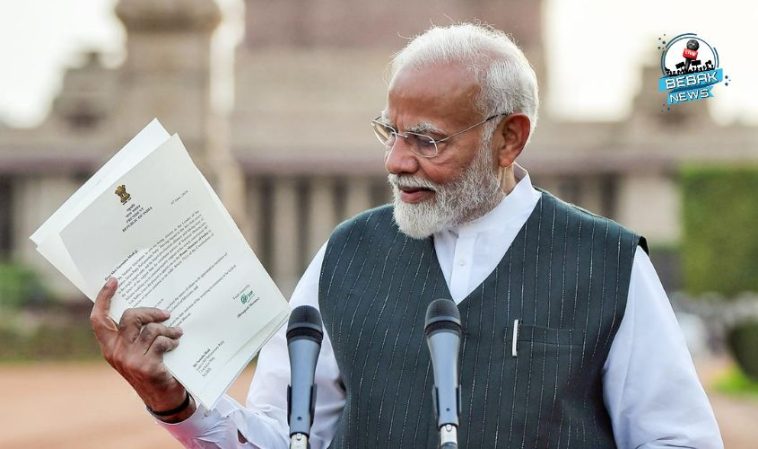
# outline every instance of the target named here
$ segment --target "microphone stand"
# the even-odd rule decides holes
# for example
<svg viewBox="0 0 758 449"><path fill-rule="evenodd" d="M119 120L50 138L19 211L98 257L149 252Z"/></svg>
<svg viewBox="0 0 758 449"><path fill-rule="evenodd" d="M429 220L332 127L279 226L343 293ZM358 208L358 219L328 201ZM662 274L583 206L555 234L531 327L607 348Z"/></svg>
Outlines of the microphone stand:
<svg viewBox="0 0 758 449"><path fill-rule="evenodd" d="M302 433L296 433L291 435L290 440L290 446L289 444L290 449L310 449L310 445L309 443L308 436Z"/></svg>
<svg viewBox="0 0 758 449"><path fill-rule="evenodd" d="M451 424L446 424L440 428L440 449L458 449L457 440L457 427Z"/></svg>

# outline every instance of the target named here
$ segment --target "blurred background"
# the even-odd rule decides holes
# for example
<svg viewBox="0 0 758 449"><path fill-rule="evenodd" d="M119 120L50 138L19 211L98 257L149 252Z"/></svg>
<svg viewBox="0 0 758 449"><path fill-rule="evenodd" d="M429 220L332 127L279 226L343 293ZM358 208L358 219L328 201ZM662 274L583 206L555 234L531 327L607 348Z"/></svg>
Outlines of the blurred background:
<svg viewBox="0 0 758 449"><path fill-rule="evenodd" d="M433 0L358 3L341 0L68 0L0 1L0 11L0 279L0 422L6 423L0 437L2 448L122 448L174 448L180 446L153 423L129 388L100 358L87 318L91 304L36 252L27 237L113 154L154 117L179 135L286 296L290 294L303 270L336 224L359 211L389 201L380 147L367 124L384 107L389 59L409 38L431 26L478 19L511 33L535 68L540 82L542 105L537 133L519 161L529 170L535 184L564 199L622 223L648 238L653 260L674 306L700 375L715 408L727 448L754 448L758 431L758 203L758 83L758 66L747 31L758 21L758 10L749 1L725 0L717 5L702 0L640 1L634 4L596 0ZM717 84L714 99L667 108L657 85L661 42L683 32L694 32L717 48L729 85ZM243 401L252 366L231 391Z"/></svg>

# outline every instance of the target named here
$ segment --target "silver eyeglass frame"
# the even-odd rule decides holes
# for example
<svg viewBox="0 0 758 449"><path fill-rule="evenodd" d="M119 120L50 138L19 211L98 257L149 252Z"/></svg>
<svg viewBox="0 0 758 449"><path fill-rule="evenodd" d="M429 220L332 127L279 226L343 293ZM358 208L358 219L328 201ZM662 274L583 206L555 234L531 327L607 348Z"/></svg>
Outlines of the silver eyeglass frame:
<svg viewBox="0 0 758 449"><path fill-rule="evenodd" d="M391 136L401 137L406 140L409 136L414 136L425 140L434 145L435 151L433 155L426 155L420 152L412 144L410 146L414 154L424 158L430 159L438 156L440 152L438 144L443 143L457 136L467 132L485 123L498 117L511 115L513 113L500 113L494 114L462 130L440 139L434 139L430 136L422 133L408 131L404 132L400 132L391 126L381 121L381 115L372 120L370 123L376 137L384 147L388 150L394 147L394 141L392 145L386 144L391 140ZM390 130L389 138L384 140L379 129L385 129Z"/></svg>

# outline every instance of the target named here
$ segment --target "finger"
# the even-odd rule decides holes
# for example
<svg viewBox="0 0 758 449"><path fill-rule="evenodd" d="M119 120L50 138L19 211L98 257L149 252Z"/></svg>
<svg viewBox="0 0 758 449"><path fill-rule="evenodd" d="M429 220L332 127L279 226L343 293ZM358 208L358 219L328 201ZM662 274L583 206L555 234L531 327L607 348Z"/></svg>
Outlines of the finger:
<svg viewBox="0 0 758 449"><path fill-rule="evenodd" d="M148 349L147 354L155 356L159 356L176 348L179 344L179 339L173 339L163 335L158 335L153 341L152 345Z"/></svg>
<svg viewBox="0 0 758 449"><path fill-rule="evenodd" d="M162 324L154 323L149 323L143 327L139 335L138 341L144 348L144 352L146 352L158 336L166 336L172 339L178 339L182 334L182 330L177 327L168 327Z"/></svg>
<svg viewBox="0 0 758 449"><path fill-rule="evenodd" d="M122 316L119 325L119 331L121 336L127 341L131 343L135 341L139 335L144 325L151 323L165 321L169 316L169 312L155 308L140 307L126 310Z"/></svg>
<svg viewBox="0 0 758 449"><path fill-rule="evenodd" d="M97 296L92 309L90 317L91 324L98 338L105 337L104 330L114 331L118 331L114 321L108 315L112 298L117 288L117 279L111 276L101 289Z"/></svg>

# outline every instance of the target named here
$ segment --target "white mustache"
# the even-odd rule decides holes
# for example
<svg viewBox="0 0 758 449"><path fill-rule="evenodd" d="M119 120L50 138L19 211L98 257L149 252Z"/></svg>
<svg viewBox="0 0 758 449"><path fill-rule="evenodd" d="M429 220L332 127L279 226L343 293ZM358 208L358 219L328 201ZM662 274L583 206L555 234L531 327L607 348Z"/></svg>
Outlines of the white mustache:
<svg viewBox="0 0 758 449"><path fill-rule="evenodd" d="M388 174L388 181L392 187L399 189L402 188L425 188L437 192L438 188L438 185L428 180L414 176L401 176L393 174Z"/></svg>

